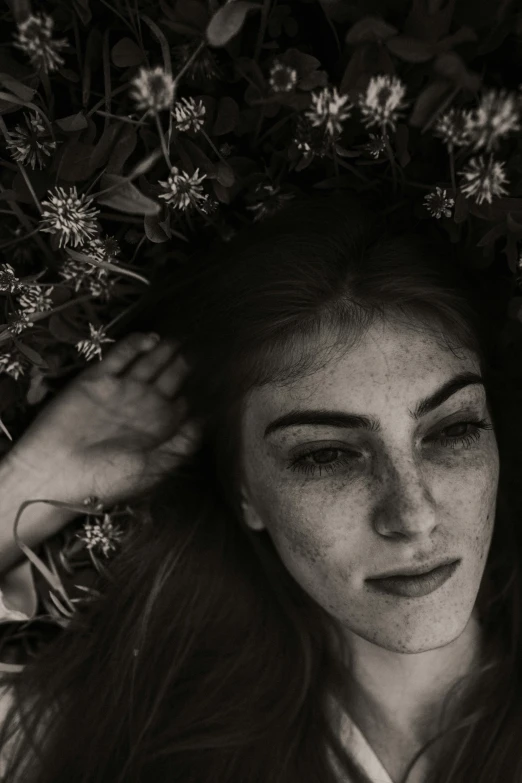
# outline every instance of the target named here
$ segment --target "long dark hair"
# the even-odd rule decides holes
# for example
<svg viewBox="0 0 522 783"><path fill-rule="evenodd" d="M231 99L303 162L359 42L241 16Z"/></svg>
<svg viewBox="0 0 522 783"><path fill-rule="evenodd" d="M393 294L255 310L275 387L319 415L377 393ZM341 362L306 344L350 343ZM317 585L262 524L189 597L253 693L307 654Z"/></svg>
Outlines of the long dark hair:
<svg viewBox="0 0 522 783"><path fill-rule="evenodd" d="M286 570L266 532L252 532L243 521L238 494L241 473L240 420L243 400L252 388L268 382L283 383L310 369L317 357L307 355L307 343L325 326L338 331L340 344L363 333L375 318L396 315L433 332L450 347L469 347L479 358L500 453L497 516L488 559L477 600L487 642L479 668L460 684L459 698L451 705L451 724L430 779L431 783L515 783L522 774L522 705L519 678L522 667L519 636L521 618L520 547L514 461L518 401L499 349L503 310L492 308L488 286L459 257L460 248L442 239L433 221L423 220L417 228L399 229L381 213L343 194L296 197L282 209L194 259L179 290L166 293L154 309L156 330L178 339L191 368L179 392L187 403L187 415L205 423L199 450L141 499L143 511L100 587L101 597L80 607L72 622L19 674L3 675L13 689L13 707L2 729L1 745L10 726L21 724L23 740L12 753L7 779L46 783L128 783L145 781L187 783L336 783L332 757L343 766L350 782L367 783L366 777L343 750L333 724L328 694L349 689L349 671L340 660L341 634L333 618L308 595Z"/></svg>

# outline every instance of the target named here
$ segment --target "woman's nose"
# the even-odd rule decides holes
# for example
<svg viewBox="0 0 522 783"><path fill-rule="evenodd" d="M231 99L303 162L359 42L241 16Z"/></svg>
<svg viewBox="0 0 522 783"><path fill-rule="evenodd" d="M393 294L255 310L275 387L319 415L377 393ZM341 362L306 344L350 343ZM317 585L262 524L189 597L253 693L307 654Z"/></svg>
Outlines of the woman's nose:
<svg viewBox="0 0 522 783"><path fill-rule="evenodd" d="M382 491L379 495L373 512L374 522L380 532L427 533L436 523L436 505L429 484L428 478L421 465L411 458L402 458L394 463L382 482Z"/></svg>

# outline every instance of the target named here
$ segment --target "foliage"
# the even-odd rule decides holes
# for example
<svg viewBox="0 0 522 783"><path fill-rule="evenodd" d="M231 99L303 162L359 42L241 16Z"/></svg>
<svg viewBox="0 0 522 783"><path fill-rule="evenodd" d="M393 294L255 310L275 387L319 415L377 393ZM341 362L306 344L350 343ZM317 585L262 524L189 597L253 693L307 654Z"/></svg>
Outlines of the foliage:
<svg viewBox="0 0 522 783"><path fill-rule="evenodd" d="M522 228L522 85L517 78L522 62L522 14L511 0L367 0L349 3L342 0L85 0L8 0L1 17L4 44L0 50L0 213L0 293L4 304L0 340L0 447L4 453L33 419L40 405L87 362L96 359L132 319L151 293L181 275L192 251L210 245L216 237L228 240L245 222L262 220L300 192L312 189L384 192L390 210L410 221L436 221L453 243L461 243L470 264L512 287L508 327L516 332L522 316L522 296L519 292ZM80 567L100 572L110 551L110 515L92 508L85 519L71 524L55 541L54 557L78 587ZM45 603L56 624L66 623L67 612L56 592Z"/></svg>

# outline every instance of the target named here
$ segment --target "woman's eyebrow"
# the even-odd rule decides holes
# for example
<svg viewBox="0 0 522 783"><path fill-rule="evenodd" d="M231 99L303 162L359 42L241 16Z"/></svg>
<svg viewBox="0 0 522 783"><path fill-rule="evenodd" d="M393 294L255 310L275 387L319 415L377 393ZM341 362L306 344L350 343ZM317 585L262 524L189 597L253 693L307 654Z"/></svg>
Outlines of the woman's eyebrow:
<svg viewBox="0 0 522 783"><path fill-rule="evenodd" d="M381 427L379 420L372 416L360 415L337 410L308 409L306 410L292 410L280 416L267 425L264 435L265 438L277 430L284 428L301 425L315 426L319 425L369 430L375 432L380 431ZM462 389L473 384L484 385L483 377L476 373L467 371L459 373L447 381L433 393L419 401L413 411L408 411L411 417L417 420L441 405L451 396Z"/></svg>

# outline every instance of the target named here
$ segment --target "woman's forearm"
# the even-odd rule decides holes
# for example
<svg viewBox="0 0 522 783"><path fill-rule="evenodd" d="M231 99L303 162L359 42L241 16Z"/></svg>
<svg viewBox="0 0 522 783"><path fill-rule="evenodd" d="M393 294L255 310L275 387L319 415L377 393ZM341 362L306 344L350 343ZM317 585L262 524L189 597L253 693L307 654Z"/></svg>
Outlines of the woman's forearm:
<svg viewBox="0 0 522 783"><path fill-rule="evenodd" d="M25 559L25 555L15 541L13 532L15 519L21 504L30 499L44 499L68 502L69 498L59 488L59 475L54 481L40 477L28 470L24 470L23 461L9 459L9 452L0 462L0 574L4 573L17 564ZM43 503L34 503L25 508L18 522L17 533L22 542L33 549L61 529L76 516L76 512Z"/></svg>

